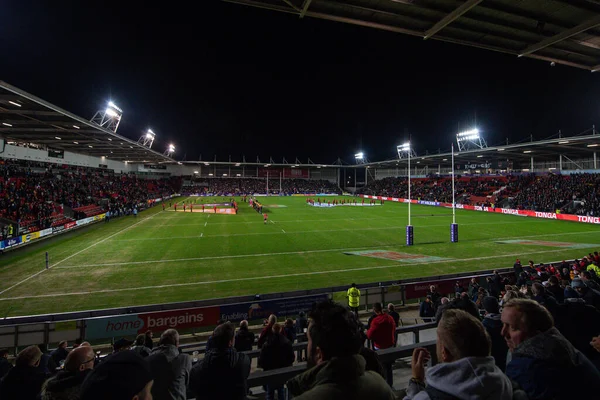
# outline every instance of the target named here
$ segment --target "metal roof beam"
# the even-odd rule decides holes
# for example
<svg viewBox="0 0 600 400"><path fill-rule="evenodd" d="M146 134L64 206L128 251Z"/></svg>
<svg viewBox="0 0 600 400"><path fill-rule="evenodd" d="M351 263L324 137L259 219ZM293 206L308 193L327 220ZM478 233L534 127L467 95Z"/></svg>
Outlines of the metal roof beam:
<svg viewBox="0 0 600 400"><path fill-rule="evenodd" d="M303 18L307 11L312 1L313 0L304 0L304 2L301 13L300 12L299 18Z"/></svg>
<svg viewBox="0 0 600 400"><path fill-rule="evenodd" d="M483 0L468 0L460 6L450 13L428 30L425 33L424 39L427 39L431 37L448 25L457 19L465 13L471 9L479 4Z"/></svg>
<svg viewBox="0 0 600 400"><path fill-rule="evenodd" d="M564 40L568 38L598 26L600 26L600 15L597 16L574 27L548 38L541 41L528 47L521 52L518 56L522 56L530 54Z"/></svg>

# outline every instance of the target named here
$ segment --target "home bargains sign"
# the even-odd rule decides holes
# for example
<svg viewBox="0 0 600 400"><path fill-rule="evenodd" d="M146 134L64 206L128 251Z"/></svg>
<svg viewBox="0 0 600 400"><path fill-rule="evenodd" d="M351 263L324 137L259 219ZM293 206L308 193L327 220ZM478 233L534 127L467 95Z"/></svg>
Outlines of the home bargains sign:
<svg viewBox="0 0 600 400"><path fill-rule="evenodd" d="M203 327L216 325L219 319L224 319L233 322L238 322L242 320L254 320L267 318L271 313L280 316L289 316L296 315L301 311L308 312L314 303L329 299L327 294L279 299L236 304L175 310L149 313L133 314L121 316L95 318L85 320L86 327L85 336L88 339L134 336L149 330L155 333L161 333L165 330L171 328L178 330Z"/></svg>
<svg viewBox="0 0 600 400"><path fill-rule="evenodd" d="M132 336L142 333L148 330L159 333L169 328L180 329L184 329L216 325L219 315L219 306L187 309L150 313L134 314L123 316L106 317L90 319L86 320L86 338L91 339L115 337Z"/></svg>

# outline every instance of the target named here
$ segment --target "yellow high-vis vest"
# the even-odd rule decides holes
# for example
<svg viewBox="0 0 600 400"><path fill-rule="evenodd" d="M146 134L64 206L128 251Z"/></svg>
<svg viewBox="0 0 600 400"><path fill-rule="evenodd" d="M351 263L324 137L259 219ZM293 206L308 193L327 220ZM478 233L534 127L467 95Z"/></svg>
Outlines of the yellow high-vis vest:
<svg viewBox="0 0 600 400"><path fill-rule="evenodd" d="M358 307L359 305L360 295L360 291L358 288L352 287L348 289L347 294L348 299L349 307Z"/></svg>

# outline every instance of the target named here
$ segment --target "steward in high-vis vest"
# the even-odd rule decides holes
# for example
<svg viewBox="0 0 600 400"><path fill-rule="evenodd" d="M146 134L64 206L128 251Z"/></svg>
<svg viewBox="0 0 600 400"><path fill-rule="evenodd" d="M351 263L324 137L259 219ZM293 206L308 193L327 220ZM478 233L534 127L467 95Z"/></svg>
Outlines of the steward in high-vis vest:
<svg viewBox="0 0 600 400"><path fill-rule="evenodd" d="M360 299L360 290L357 288L355 283L352 283L351 288L349 288L347 292L348 304L350 308L354 313L357 319L358 319L358 310Z"/></svg>

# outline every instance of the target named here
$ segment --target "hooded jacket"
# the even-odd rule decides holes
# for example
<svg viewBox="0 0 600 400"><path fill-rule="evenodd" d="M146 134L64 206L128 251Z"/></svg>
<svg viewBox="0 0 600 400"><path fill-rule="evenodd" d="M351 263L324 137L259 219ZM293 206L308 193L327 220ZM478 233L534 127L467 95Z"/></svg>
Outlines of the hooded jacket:
<svg viewBox="0 0 600 400"><path fill-rule="evenodd" d="M523 342L513 350L511 361L507 364L506 375L521 386L531 400L544 399L551 399L556 400L565 399L569 400L589 398L589 393L600 393L600 373L590 361L553 327L547 331L539 334ZM574 384L574 382L584 382L581 384Z"/></svg>
<svg viewBox="0 0 600 400"><path fill-rule="evenodd" d="M229 348L224 350L214 349L206 353L204 359L196 364L192 370L190 380L190 388L195 395L197 400L208 399L218 399L241 400L246 399L247 388L246 381L250 371L250 359L246 354L237 352L234 348Z"/></svg>
<svg viewBox="0 0 600 400"><path fill-rule="evenodd" d="M170 382L166 382L169 398L175 400L186 400L186 393L192 367L192 360L190 356L186 354L180 354L178 349L175 345L167 344L154 348L150 356L153 360L157 355L162 354L166 357L171 369L167 374L164 370L160 372L162 377L170 380Z"/></svg>
<svg viewBox="0 0 600 400"><path fill-rule="evenodd" d="M293 396L294 400L357 400L361 399L378 400L395 400L394 392L380 375L372 371L365 371L366 360L359 354L345 357L335 357L330 360L318 365L291 379L286 384L288 390Z"/></svg>
<svg viewBox="0 0 600 400"><path fill-rule="evenodd" d="M513 400L513 387L510 381L495 364L494 357L488 357L467 357L453 362L437 364L426 371L426 377L427 387L421 386L411 381L407 389L407 396L403 399L410 400L457 399Z"/></svg>
<svg viewBox="0 0 600 400"><path fill-rule="evenodd" d="M65 370L61 371L55 376L45 382L42 388L41 396L42 400L79 400L80 396L80 387L86 377L93 370L89 369L82 371L71 372Z"/></svg>

